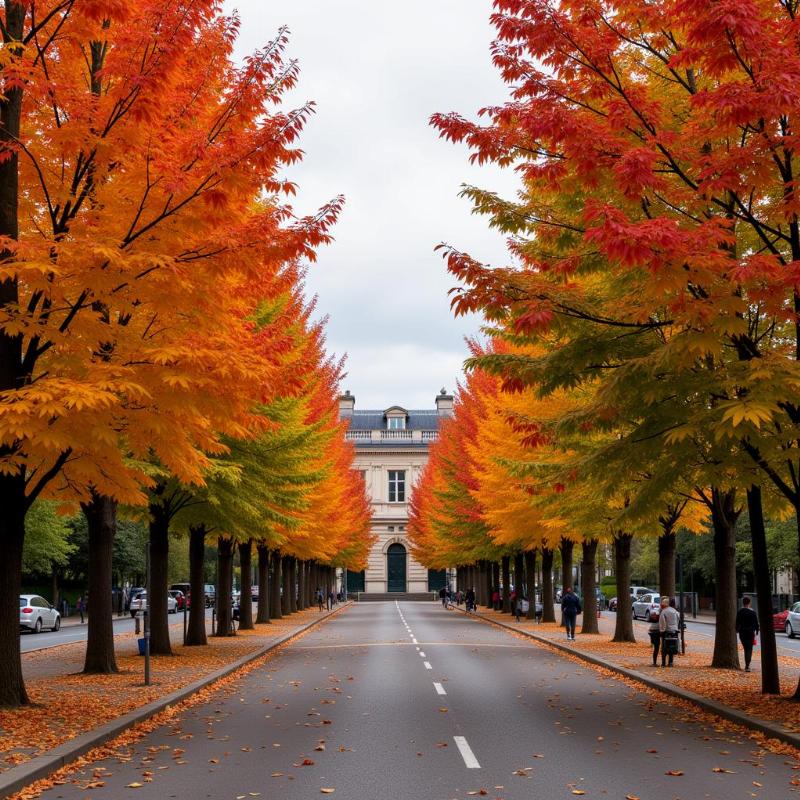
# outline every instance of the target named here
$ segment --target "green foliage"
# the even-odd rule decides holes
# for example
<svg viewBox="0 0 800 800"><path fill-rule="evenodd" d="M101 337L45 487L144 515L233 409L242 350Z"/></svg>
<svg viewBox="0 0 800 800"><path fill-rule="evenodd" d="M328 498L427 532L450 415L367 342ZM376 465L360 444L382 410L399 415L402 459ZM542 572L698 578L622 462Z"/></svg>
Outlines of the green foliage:
<svg viewBox="0 0 800 800"><path fill-rule="evenodd" d="M23 570L26 574L37 575L49 575L54 568L63 567L76 548L69 540L71 530L67 519L59 515L56 510L56 503L45 500L37 500L27 514L25 522L26 534L23 552Z"/></svg>

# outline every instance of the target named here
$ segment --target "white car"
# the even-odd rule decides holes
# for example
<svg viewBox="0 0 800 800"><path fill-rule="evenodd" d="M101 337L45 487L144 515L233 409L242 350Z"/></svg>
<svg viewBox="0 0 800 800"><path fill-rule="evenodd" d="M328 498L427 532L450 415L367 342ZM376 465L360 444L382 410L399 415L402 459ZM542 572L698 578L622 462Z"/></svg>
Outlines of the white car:
<svg viewBox="0 0 800 800"><path fill-rule="evenodd" d="M48 628L54 631L58 631L60 627L60 615L50 603L40 596L36 595L20 595L20 628L31 630L35 633L40 633L43 628Z"/></svg>
<svg viewBox="0 0 800 800"><path fill-rule="evenodd" d="M791 607L787 616L785 624L785 632L789 638L795 638L800 632L800 601Z"/></svg>
<svg viewBox="0 0 800 800"><path fill-rule="evenodd" d="M651 614L658 614L660 611L660 594L647 593L640 596L632 602L632 611L634 620L639 618L650 621Z"/></svg>
<svg viewBox="0 0 800 800"><path fill-rule="evenodd" d="M147 591L142 591L130 602L130 612L132 617L136 616L137 612L147 610ZM172 596L168 594L167 597L167 610L169 614L177 613L177 600Z"/></svg>

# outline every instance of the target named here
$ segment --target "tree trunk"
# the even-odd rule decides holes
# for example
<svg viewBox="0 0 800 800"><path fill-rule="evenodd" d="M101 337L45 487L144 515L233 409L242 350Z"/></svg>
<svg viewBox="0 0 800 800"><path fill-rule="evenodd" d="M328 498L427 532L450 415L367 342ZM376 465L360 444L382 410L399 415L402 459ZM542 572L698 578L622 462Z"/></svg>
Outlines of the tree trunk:
<svg viewBox="0 0 800 800"><path fill-rule="evenodd" d="M675 567L676 557L676 534L673 532L662 534L658 540L659 568L659 589L660 595L670 598L676 597L676 571Z"/></svg>
<svg viewBox="0 0 800 800"><path fill-rule="evenodd" d="M562 538L560 546L561 558L561 585L562 595L567 589L572 586L574 542L566 538Z"/></svg>
<svg viewBox="0 0 800 800"><path fill-rule="evenodd" d="M504 613L509 613L510 609L510 556L503 556L501 560L502 581L501 610Z"/></svg>
<svg viewBox="0 0 800 800"><path fill-rule="evenodd" d="M29 704L29 700L23 680L20 649L18 599L21 592L22 557L25 532L24 523L26 510L24 481L21 475L0 475L0 540L3 544L3 557L0 561L0 675L0 707L12 707Z"/></svg>
<svg viewBox="0 0 800 800"><path fill-rule="evenodd" d="M250 630L254 629L252 602L252 539L248 539L247 542L241 542L238 547L239 551L241 580L239 629L244 630Z"/></svg>
<svg viewBox="0 0 800 800"><path fill-rule="evenodd" d="M87 521L88 535L88 600L86 609L88 614L87 640L83 672L89 674L113 674L119 672L115 658L112 597L112 575L113 545L116 532L116 521L117 503L112 498L92 492L92 501L81 505Z"/></svg>
<svg viewBox="0 0 800 800"><path fill-rule="evenodd" d="M0 707L11 707L28 704L29 700L25 689L21 662L18 605L21 589L22 555L25 533L24 522L28 507L26 495L25 467L20 467L15 473L0 473L0 539L3 549L3 557L0 561L0 688ZM5 156L0 161L0 240L16 241L19 237L18 213L19 203L18 146L23 93L21 81L10 81L0 95L0 142ZM24 379L31 373L23 368L22 346L23 335L0 329L0 392L14 391L30 382ZM22 41L28 3L5 3L4 37L7 42ZM0 280L0 311L13 317L18 313L19 289L15 278L8 276ZM0 245L0 264L17 257L13 248ZM16 452L11 446L1 445L0 457L4 458Z"/></svg>
<svg viewBox="0 0 800 800"><path fill-rule="evenodd" d="M530 550L525 552L526 595L529 603L529 608L527 614L527 618L534 621L536 617L536 550Z"/></svg>
<svg viewBox="0 0 800 800"><path fill-rule="evenodd" d="M271 552L272 573L271 594L271 619L278 620L282 619L283 614L281 596L281 590L283 582L282 569L282 560L278 549Z"/></svg>
<svg viewBox="0 0 800 800"><path fill-rule="evenodd" d="M554 553L551 548L543 548L542 557L542 593L543 611L542 622L556 622L555 612L553 580L553 569Z"/></svg>
<svg viewBox="0 0 800 800"><path fill-rule="evenodd" d="M616 616L615 632L612 642L635 642L632 614L632 601L630 593L631 577L630 558L632 535L617 531L614 541L615 571L617 579L617 594L618 602Z"/></svg>
<svg viewBox="0 0 800 800"><path fill-rule="evenodd" d="M519 600L522 596L524 580L524 556L521 550L520 552L515 553L514 560L514 588L516 595L516 600ZM509 613L514 614L515 610L513 607L509 607Z"/></svg>
<svg viewBox="0 0 800 800"><path fill-rule="evenodd" d="M572 587L573 558L574 546L574 542L566 538L562 537L560 545L561 561L561 586L562 598L568 587ZM560 623L561 627L565 627L565 625L562 612Z"/></svg>
<svg viewBox="0 0 800 800"><path fill-rule="evenodd" d="M189 560L190 602L186 641L187 646L207 645L204 575L205 541L206 531L205 524L189 527Z"/></svg>
<svg viewBox="0 0 800 800"><path fill-rule="evenodd" d="M265 624L270 622L270 586L269 577L270 555L269 548L264 544L257 545L258 561L258 579L259 593L257 607L256 623L261 624Z"/></svg>
<svg viewBox="0 0 800 800"><path fill-rule="evenodd" d="M150 653L156 655L172 655L170 639L167 602L168 590L169 524L168 514L160 503L152 503L150 507L151 519L149 528L150 540L150 584L147 588L147 611L149 615L150 633Z"/></svg>
<svg viewBox="0 0 800 800"><path fill-rule="evenodd" d="M298 611L302 611L307 607L306 600L306 562L303 560L297 560L298 592Z"/></svg>
<svg viewBox="0 0 800 800"><path fill-rule="evenodd" d="M233 589L233 564L234 546L232 539L218 537L218 573L216 593L217 603L217 626L214 636L221 637L234 635L232 628L232 610L231 597Z"/></svg>
<svg viewBox="0 0 800 800"><path fill-rule="evenodd" d="M747 493L748 510L751 533L754 575L758 605L758 613L761 641L762 693L780 695L779 667L773 619L771 582L762 504L761 490L759 486L751 486Z"/></svg>
<svg viewBox="0 0 800 800"><path fill-rule="evenodd" d="M287 556L281 556L281 570L283 582L283 592L281 600L282 613L287 616L292 613L290 604L291 584L291 577L290 558Z"/></svg>
<svg viewBox="0 0 800 800"><path fill-rule="evenodd" d="M736 563L736 551L735 530L739 512L735 508L735 490L724 491L717 488L712 488L712 520L714 531L715 573L715 599L716 621L714 647L712 661L712 667L731 669L740 669L737 642L735 630L735 618L737 610Z"/></svg>
<svg viewBox="0 0 800 800"><path fill-rule="evenodd" d="M582 547L581 578L582 576L583 611L581 633L594 634L599 633L597 614L597 596L595 590L596 568L596 561L598 542L596 538L584 540Z"/></svg>
<svg viewBox="0 0 800 800"><path fill-rule="evenodd" d="M289 559L289 562L290 589L289 604L290 613L296 613L298 609L297 604L297 559L293 557Z"/></svg>

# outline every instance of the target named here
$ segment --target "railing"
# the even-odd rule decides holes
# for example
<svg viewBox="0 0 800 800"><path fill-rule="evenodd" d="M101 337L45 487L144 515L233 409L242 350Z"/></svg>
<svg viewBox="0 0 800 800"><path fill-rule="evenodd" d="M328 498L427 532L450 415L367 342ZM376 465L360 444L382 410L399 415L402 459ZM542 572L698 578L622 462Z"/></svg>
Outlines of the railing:
<svg viewBox="0 0 800 800"><path fill-rule="evenodd" d="M438 431L432 430L413 431L409 430L348 430L346 433L346 439L354 441L395 441L399 440L410 441L432 442L437 440L439 435Z"/></svg>
<svg viewBox="0 0 800 800"><path fill-rule="evenodd" d="M408 440L412 439L413 432L409 430L381 430L381 439L390 440Z"/></svg>
<svg viewBox="0 0 800 800"><path fill-rule="evenodd" d="M353 440L371 440L371 431L367 430L348 430L346 433L346 439Z"/></svg>

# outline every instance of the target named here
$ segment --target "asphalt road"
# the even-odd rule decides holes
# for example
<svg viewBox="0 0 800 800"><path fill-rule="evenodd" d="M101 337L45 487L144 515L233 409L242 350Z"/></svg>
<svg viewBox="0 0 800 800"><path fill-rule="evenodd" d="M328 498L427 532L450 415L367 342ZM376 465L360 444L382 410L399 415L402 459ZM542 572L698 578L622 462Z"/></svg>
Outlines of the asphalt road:
<svg viewBox="0 0 800 800"><path fill-rule="evenodd" d="M70 624L62 626L58 632L46 630L38 634L28 631L20 632L20 644L22 652L27 652L44 649L78 641L85 641L87 637L87 624ZM124 617L114 617L114 635L133 632L135 628L135 620L127 613ZM170 625L183 624L183 612L169 615ZM211 609L206 610L206 619L211 619Z"/></svg>
<svg viewBox="0 0 800 800"><path fill-rule="evenodd" d="M434 603L386 603L356 605L288 646L267 663L129 747L120 747L115 756L92 764L43 795L46 800L186 799L245 800L258 797L302 800L327 794L347 800L466 800L473 796L519 800L572 798L575 794L591 799L685 800L754 798L785 800L800 791L789 782L798 774L790 758L761 751L756 742L702 725L697 713L683 711L580 664Z"/></svg>

